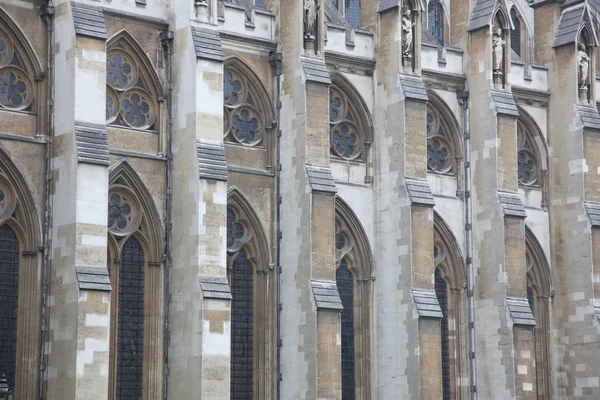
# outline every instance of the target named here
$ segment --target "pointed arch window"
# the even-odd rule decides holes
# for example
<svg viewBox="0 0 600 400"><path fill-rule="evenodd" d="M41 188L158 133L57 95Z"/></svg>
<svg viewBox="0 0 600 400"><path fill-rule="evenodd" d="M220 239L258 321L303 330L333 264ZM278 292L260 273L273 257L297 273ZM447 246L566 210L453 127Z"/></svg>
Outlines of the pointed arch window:
<svg viewBox="0 0 600 400"><path fill-rule="evenodd" d="M427 144L427 163L429 171L437 173L453 173L455 162L455 150L452 138L449 136L450 132L443 120L439 112L432 106L428 106L426 120Z"/></svg>
<svg viewBox="0 0 600 400"><path fill-rule="evenodd" d="M519 57L523 56L521 54L521 21L513 5L513 7L510 12L512 23L514 28L511 32L511 48Z"/></svg>
<svg viewBox="0 0 600 400"><path fill-rule="evenodd" d="M154 72L150 63L146 58L145 54L131 36L124 31L120 36L112 40L107 46L106 73L106 119L108 124L139 130L158 130L159 107L158 102L158 88L153 76Z"/></svg>
<svg viewBox="0 0 600 400"><path fill-rule="evenodd" d="M111 296L110 348L109 361L109 400L142 399L157 400L162 398L162 391L158 390L162 381L163 362L161 341L163 336L163 273L160 258L162 254L162 238L160 232L160 219L149 194L136 172L124 161L111 170L110 185L108 196L108 269L112 287ZM155 374L144 374L145 367L160 372Z"/></svg>
<svg viewBox="0 0 600 400"><path fill-rule="evenodd" d="M0 109L19 111L32 111L35 91L30 72L28 72L24 56L20 50L15 39L6 31L0 27Z"/></svg>
<svg viewBox="0 0 600 400"><path fill-rule="evenodd" d="M18 297L19 287L19 260L20 256L19 247L19 243L16 234L10 226L5 224L0 227L0 375L5 374L10 388L15 388L15 381L17 358L17 350L16 352L17 338ZM4 192L0 190L0 201L5 201L5 196Z"/></svg>
<svg viewBox="0 0 600 400"><path fill-rule="evenodd" d="M518 155L517 159L518 165L518 174L519 184L526 186L539 186L540 176L539 158L535 144L530 133L528 131L522 124L518 124L517 136L518 150Z"/></svg>
<svg viewBox="0 0 600 400"><path fill-rule="evenodd" d="M359 159L363 153L365 142L364 133L360 127L356 107L346 94L337 85L332 85L329 92L330 110L330 118L331 150L332 154L343 159L350 160Z"/></svg>
<svg viewBox="0 0 600 400"><path fill-rule="evenodd" d="M444 44L444 13L442 3L438 0L430 0L428 4L428 30L440 44Z"/></svg>

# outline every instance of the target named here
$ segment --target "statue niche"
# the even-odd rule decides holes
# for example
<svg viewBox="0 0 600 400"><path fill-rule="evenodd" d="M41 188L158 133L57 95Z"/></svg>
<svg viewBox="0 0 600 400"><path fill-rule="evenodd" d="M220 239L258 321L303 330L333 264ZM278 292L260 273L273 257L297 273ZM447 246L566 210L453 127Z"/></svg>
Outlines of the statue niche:
<svg viewBox="0 0 600 400"><path fill-rule="evenodd" d="M496 89L502 89L504 85L504 62L505 46L506 42L503 37L503 30L500 28L495 28L493 32L492 42L493 60L493 73L494 85Z"/></svg>
<svg viewBox="0 0 600 400"><path fill-rule="evenodd" d="M318 9L317 0L304 0L303 28L304 34L304 42L305 50L315 52L317 19Z"/></svg>
<svg viewBox="0 0 600 400"><path fill-rule="evenodd" d="M412 68L413 61L414 55L414 36L413 29L415 24L413 20L413 14L411 10L406 7L402 7L402 19L401 23L402 31L402 52L403 66L407 68Z"/></svg>
<svg viewBox="0 0 600 400"><path fill-rule="evenodd" d="M583 43L579 43L577 55L578 59L578 79L579 97L580 101L585 102L589 101L588 95L589 75L589 71L590 57L586 51L586 47Z"/></svg>

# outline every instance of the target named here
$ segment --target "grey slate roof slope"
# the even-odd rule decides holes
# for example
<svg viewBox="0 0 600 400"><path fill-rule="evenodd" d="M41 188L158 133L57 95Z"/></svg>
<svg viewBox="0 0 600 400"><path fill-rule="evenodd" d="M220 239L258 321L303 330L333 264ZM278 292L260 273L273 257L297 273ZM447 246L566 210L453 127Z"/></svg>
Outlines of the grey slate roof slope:
<svg viewBox="0 0 600 400"><path fill-rule="evenodd" d="M406 178L406 187L411 200L411 204L419 204L429 206L434 206L435 202L429 184L427 180L421 180Z"/></svg>
<svg viewBox="0 0 600 400"><path fill-rule="evenodd" d="M477 0L474 7L470 18L468 31L472 31L489 26L492 22L492 18L496 2L495 0Z"/></svg>
<svg viewBox="0 0 600 400"><path fill-rule="evenodd" d="M324 59L319 58L307 57L301 57L301 62L306 78L306 82L312 82L330 85L331 81L329 71L325 63Z"/></svg>
<svg viewBox="0 0 600 400"><path fill-rule="evenodd" d="M317 309L343 310L343 307L335 281L323 281L311 280L311 285Z"/></svg>
<svg viewBox="0 0 600 400"><path fill-rule="evenodd" d="M591 223L592 227L600 227L600 203L596 202L585 202L585 208Z"/></svg>
<svg viewBox="0 0 600 400"><path fill-rule="evenodd" d="M589 105L579 105L577 106L581 121L584 128L600 130L600 115L597 108L593 106Z"/></svg>
<svg viewBox="0 0 600 400"><path fill-rule="evenodd" d="M586 8L584 3L580 3L571 7L563 8L555 36L553 47L557 47L576 42L578 38L578 33Z"/></svg>
<svg viewBox="0 0 600 400"><path fill-rule="evenodd" d="M76 2L71 2L71 7L75 30L75 34L102 39L107 39L107 34L104 17L103 10L100 6Z"/></svg>
<svg viewBox="0 0 600 400"><path fill-rule="evenodd" d="M204 59L214 61L224 61L222 46L219 32L217 30L197 27L192 27L192 35L197 59Z"/></svg>
<svg viewBox="0 0 600 400"><path fill-rule="evenodd" d="M519 117L519 112L516 103L512 94L508 92L497 90L491 89L491 94L492 100L496 108L498 114L515 116Z"/></svg>
<svg viewBox="0 0 600 400"><path fill-rule="evenodd" d="M510 315L515 325L521 325L536 326L535 318L534 317L528 301L526 298L506 297L506 301Z"/></svg>
<svg viewBox="0 0 600 400"><path fill-rule="evenodd" d="M313 166L306 163L306 169L310 186L313 191L320 192L337 193L337 188L334 180L332 174L330 167L325 167Z"/></svg>
<svg viewBox="0 0 600 400"><path fill-rule="evenodd" d="M222 276L216 276L200 275L199 278L200 285L202 292L203 298L224 299L232 299L229 283L226 277Z"/></svg>
<svg viewBox="0 0 600 400"><path fill-rule="evenodd" d="M78 161L79 163L83 163L103 165L109 165L109 159L108 140L105 125L97 125L87 124L80 122L75 122L75 132L77 149Z"/></svg>
<svg viewBox="0 0 600 400"><path fill-rule="evenodd" d="M341 14L337 8L335 7L331 1L325 1L325 6L324 10L327 21L340 26L343 26L348 29L352 29L352 26L348 22Z"/></svg>
<svg viewBox="0 0 600 400"><path fill-rule="evenodd" d="M223 144L213 142L197 141L196 145L197 151L197 156L200 178L209 179L220 181L227 181L228 177L228 172L225 152Z"/></svg>
<svg viewBox="0 0 600 400"><path fill-rule="evenodd" d="M504 191L498 191L498 195L506 216L516 217L521 218L526 218L527 214L520 197L517 193Z"/></svg>
<svg viewBox="0 0 600 400"><path fill-rule="evenodd" d="M76 266L76 275L80 291L81 290L110 291L111 291L111 285L108 270L106 267L90 267Z"/></svg>
<svg viewBox="0 0 600 400"><path fill-rule="evenodd" d="M428 97L425 85L422 79L419 77L411 75L399 74L400 85L405 98L407 99L425 102L428 101Z"/></svg>
<svg viewBox="0 0 600 400"><path fill-rule="evenodd" d="M417 289L412 288L412 294L413 298L419 317L434 318L443 318L443 314L439 304L435 291L431 290Z"/></svg>

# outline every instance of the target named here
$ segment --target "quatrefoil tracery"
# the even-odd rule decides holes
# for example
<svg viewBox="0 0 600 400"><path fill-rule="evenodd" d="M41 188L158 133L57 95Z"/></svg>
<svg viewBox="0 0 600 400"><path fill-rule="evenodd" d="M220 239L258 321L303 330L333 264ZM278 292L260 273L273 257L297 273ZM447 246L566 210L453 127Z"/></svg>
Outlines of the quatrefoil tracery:
<svg viewBox="0 0 600 400"><path fill-rule="evenodd" d="M226 70L224 73L224 139L232 140L246 146L255 146L260 144L264 135L264 130L262 120L259 112L249 91L248 82L239 74L232 70Z"/></svg>

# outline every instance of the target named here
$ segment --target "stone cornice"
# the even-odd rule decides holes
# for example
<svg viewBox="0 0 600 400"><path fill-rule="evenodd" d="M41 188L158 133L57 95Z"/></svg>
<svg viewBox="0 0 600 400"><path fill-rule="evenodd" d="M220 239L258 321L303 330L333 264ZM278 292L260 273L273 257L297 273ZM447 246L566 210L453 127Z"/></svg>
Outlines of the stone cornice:
<svg viewBox="0 0 600 400"><path fill-rule="evenodd" d="M342 72L363 74L367 76L372 76L376 63L374 59L363 57L359 57L341 53L329 51L325 51L325 60L327 65L331 66L331 69L338 70Z"/></svg>
<svg viewBox="0 0 600 400"><path fill-rule="evenodd" d="M535 105L536 102L539 107L545 108L550 100L551 93L549 91L545 91L516 86L512 86L511 89L513 95L517 101L518 105Z"/></svg>
<svg viewBox="0 0 600 400"><path fill-rule="evenodd" d="M455 74L451 73L446 73L438 71L426 69L423 69L422 72L423 79L427 88L430 89L436 89L447 90L452 91L463 90L465 86L466 79L464 75Z"/></svg>

